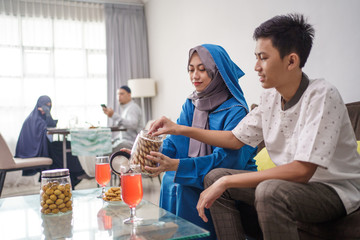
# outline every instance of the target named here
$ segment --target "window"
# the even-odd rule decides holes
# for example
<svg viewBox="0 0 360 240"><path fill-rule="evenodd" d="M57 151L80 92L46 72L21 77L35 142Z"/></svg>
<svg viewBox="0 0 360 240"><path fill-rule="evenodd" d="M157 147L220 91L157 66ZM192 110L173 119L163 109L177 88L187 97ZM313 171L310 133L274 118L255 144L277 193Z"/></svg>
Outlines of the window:
<svg viewBox="0 0 360 240"><path fill-rule="evenodd" d="M100 107L100 103L106 103L107 99L105 31L105 24L103 20L87 21L69 17L68 19L62 18L38 17L21 16L1 13L0 18L0 27L2 31L0 38L0 131L6 138L12 151L14 152L17 139L23 122L33 109L39 96L47 95L52 99L53 105L51 112L54 119L59 119L58 127L68 127L70 121L77 120L79 125L86 127L92 124L98 126L106 126L107 118Z"/></svg>

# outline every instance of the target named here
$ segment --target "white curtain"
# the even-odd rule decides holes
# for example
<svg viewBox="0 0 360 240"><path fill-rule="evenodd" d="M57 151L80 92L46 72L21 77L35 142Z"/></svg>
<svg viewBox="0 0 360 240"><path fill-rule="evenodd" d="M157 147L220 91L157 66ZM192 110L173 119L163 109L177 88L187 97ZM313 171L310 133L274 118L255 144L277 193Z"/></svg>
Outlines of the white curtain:
<svg viewBox="0 0 360 240"><path fill-rule="evenodd" d="M8 15L27 17L35 17L58 19L62 19L84 21L94 21L96 22L103 21L103 5L95 3L87 2L80 2L65 0L0 0L0 13L4 13Z"/></svg>
<svg viewBox="0 0 360 240"><path fill-rule="evenodd" d="M135 78L146 78L150 77L149 68L148 45L147 28L143 6L120 4L106 4L105 7L106 36L107 60L108 64L107 67L108 97L108 105L114 108L118 113L119 109L119 104L116 95L116 90L123 85L127 85L127 80ZM150 98L145 98L145 116L142 117L147 121L151 119L151 105ZM110 126L113 123L109 122Z"/></svg>
<svg viewBox="0 0 360 240"><path fill-rule="evenodd" d="M8 143L12 152L14 151L18 136L23 122L33 109L39 96L48 95L52 99L53 105L52 112L53 118L59 120L58 127L67 127L71 124L77 124L81 126L97 125L106 126L107 118L102 111L100 104L107 102L106 59L106 53L104 11L102 4L56 0L0 0L0 116L0 131Z"/></svg>

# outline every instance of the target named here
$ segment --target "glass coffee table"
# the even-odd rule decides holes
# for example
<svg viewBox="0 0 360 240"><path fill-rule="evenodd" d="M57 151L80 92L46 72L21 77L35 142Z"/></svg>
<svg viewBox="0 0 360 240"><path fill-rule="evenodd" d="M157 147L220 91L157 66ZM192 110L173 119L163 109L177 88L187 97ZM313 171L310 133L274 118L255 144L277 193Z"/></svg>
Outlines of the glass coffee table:
<svg viewBox="0 0 360 240"><path fill-rule="evenodd" d="M145 200L140 203L137 208L137 216L143 218L143 222L138 226L123 224L123 220L129 216L129 208L124 202L110 203L106 202L96 197L100 189L73 190L73 211L60 215L42 215L40 212L40 194L24 196L5 198L0 199L0 230L2 239L93 239L132 239L136 240L147 239L194 239L209 236L209 232Z"/></svg>

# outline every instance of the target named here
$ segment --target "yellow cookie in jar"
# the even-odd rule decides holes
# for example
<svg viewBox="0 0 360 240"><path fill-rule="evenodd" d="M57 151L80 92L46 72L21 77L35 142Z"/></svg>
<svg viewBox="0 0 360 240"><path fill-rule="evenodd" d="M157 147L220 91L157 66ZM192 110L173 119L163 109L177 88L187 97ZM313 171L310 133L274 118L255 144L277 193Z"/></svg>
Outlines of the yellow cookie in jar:
<svg viewBox="0 0 360 240"><path fill-rule="evenodd" d="M53 195L50 195L49 199L53 201L56 201L57 200L57 196L55 194L51 194Z"/></svg>
<svg viewBox="0 0 360 240"><path fill-rule="evenodd" d="M59 185L58 187L58 191L59 189L61 192L65 192L64 191L66 187L63 185Z"/></svg>

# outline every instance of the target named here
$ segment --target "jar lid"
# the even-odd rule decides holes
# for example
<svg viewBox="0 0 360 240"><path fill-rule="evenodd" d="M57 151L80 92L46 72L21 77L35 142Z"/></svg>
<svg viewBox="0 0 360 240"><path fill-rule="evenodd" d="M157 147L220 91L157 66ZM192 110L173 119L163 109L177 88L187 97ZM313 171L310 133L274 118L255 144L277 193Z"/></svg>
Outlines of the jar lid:
<svg viewBox="0 0 360 240"><path fill-rule="evenodd" d="M46 170L42 171L42 177L57 177L68 176L69 174L69 169L53 169L49 170Z"/></svg>

